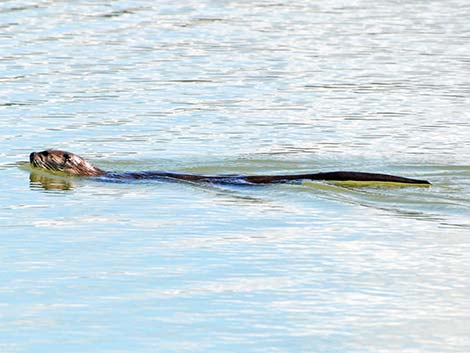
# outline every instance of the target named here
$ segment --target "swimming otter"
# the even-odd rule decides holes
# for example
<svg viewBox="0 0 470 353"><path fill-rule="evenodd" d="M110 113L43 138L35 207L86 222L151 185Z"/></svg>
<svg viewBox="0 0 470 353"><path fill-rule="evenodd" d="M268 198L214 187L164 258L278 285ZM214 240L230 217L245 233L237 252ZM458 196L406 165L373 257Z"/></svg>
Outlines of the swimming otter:
<svg viewBox="0 0 470 353"><path fill-rule="evenodd" d="M49 149L41 152L34 152L30 154L30 162L33 167L45 169L54 172L60 172L72 176L103 177L115 179L172 179L196 182L201 182L231 184L256 184L283 183L291 181L316 180L345 181L386 182L397 183L430 185L431 183L426 180L420 180L384 174L369 173L345 171L327 172L308 174L278 175L254 175L250 176L244 175L204 175L153 171L120 173L105 171L93 165L83 158L75 154L64 151Z"/></svg>

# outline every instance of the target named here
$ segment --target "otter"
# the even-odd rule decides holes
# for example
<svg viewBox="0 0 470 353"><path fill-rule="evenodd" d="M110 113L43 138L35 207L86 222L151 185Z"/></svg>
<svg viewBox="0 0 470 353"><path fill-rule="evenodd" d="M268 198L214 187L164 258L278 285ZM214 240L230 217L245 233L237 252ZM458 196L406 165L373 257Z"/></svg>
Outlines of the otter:
<svg viewBox="0 0 470 353"><path fill-rule="evenodd" d="M48 171L61 173L69 176L92 177L103 177L116 180L123 179L137 180L142 179L154 179L179 180L192 182L226 184L263 184L284 183L297 181L314 180L334 181L341 182L348 181L371 182L377 182L430 185L430 181L414 179L392 175L362 172L346 171L325 172L304 174L270 175L206 175L157 171L129 172L115 172L103 170L95 166L83 158L73 153L59 150L50 149L40 152L32 152L30 155L30 163L33 167L44 169Z"/></svg>

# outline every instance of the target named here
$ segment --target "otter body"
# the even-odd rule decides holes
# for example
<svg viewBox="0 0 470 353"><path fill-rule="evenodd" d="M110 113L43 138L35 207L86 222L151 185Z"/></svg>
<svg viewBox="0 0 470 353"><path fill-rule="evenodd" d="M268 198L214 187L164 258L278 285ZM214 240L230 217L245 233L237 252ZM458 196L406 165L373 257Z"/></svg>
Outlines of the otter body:
<svg viewBox="0 0 470 353"><path fill-rule="evenodd" d="M49 149L41 152L34 152L30 154L30 162L33 167L40 168L50 171L63 173L72 176L95 177L102 177L119 180L126 179L134 180L147 179L161 179L180 180L194 182L228 184L260 184L283 183L296 181L313 180L338 181L381 182L428 185L432 184L428 181L408 178L385 174L343 171L302 174L278 175L205 175L182 173L176 173L155 171L139 172L130 172L122 173L105 171L93 165L83 158L75 154L69 152Z"/></svg>

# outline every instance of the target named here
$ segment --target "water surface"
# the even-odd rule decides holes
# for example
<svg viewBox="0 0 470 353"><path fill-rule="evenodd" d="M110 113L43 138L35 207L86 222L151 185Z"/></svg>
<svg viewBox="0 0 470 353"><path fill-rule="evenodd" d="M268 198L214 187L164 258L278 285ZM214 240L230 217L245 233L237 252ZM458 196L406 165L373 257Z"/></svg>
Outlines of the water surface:
<svg viewBox="0 0 470 353"><path fill-rule="evenodd" d="M44 352L469 352L470 285L469 281L470 219L470 56L469 5L463 0L423 2L383 1L234 1L171 1L121 1L7 1L0 4L0 352ZM431 180L432 187L359 186L316 182L250 188L159 182L109 183L32 173L23 163L30 152L47 148L70 149L109 171L164 170L203 173L294 173L343 170L381 172Z"/></svg>

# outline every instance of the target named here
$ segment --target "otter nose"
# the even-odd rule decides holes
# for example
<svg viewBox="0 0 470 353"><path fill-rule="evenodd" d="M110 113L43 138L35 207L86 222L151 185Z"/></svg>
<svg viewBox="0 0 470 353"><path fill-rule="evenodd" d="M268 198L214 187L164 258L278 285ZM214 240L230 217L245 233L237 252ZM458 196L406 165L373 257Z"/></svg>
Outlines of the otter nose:
<svg viewBox="0 0 470 353"><path fill-rule="evenodd" d="M29 156L30 163L32 163L35 157L36 153L34 152L32 152Z"/></svg>

